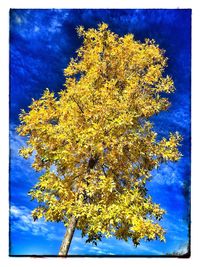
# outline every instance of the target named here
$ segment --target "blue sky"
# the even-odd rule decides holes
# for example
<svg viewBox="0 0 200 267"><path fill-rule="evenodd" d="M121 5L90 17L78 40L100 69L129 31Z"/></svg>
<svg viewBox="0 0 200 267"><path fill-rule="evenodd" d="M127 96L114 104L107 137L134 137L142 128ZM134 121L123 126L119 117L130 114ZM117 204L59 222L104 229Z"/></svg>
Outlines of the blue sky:
<svg viewBox="0 0 200 267"><path fill-rule="evenodd" d="M91 244L86 244L79 231L76 231L70 248L69 255L163 255L175 253L186 254L189 240L188 234L190 205L190 151L191 147L190 136L190 99L191 95L190 88L191 70L190 23L191 10L113 10L59 10L52 9L47 10L11 10L10 17L10 255L57 255L65 230L61 223L47 223L42 220L33 222L30 216L31 211L38 204L30 200L27 193L36 182L40 174L34 172L31 168L31 160L25 160L18 156L18 149L24 144L25 140L17 135L15 128L19 124L18 115L23 107L26 110L32 98L38 99L46 87L56 92L63 88L64 79L63 70L67 65L70 59L81 44L81 40L77 37L75 29L79 24L87 27L96 27L98 23L103 21L109 24L109 28L120 35L128 33L133 33L137 39L142 41L146 38L154 38L161 48L166 49L166 55L169 59L166 73L172 76L176 89L175 93L169 96L172 104L169 111L161 113L152 119L159 137L168 136L169 132L179 131L184 138L181 149L183 156L179 162L163 164L159 169L153 172L153 179L148 185L149 192L155 202L159 203L167 212L161 223L167 232L165 243L157 241L143 242L136 249L131 242L120 241L113 238L105 239L96 247Z"/></svg>

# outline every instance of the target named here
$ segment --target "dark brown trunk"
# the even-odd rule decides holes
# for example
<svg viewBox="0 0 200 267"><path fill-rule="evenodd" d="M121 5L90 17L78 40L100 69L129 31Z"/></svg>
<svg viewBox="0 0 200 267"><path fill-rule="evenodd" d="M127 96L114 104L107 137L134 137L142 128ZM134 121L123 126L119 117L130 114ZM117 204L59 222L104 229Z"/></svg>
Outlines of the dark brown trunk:
<svg viewBox="0 0 200 267"><path fill-rule="evenodd" d="M76 226L77 221L75 217L72 214L72 216L69 221L69 222L64 238L58 255L61 256L66 256L68 253L73 236Z"/></svg>

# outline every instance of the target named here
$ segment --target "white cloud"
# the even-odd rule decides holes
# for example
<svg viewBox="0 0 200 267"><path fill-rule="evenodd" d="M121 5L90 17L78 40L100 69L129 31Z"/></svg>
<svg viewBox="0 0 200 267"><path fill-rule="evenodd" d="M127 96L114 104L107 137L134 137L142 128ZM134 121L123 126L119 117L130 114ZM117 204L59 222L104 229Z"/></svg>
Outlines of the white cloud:
<svg viewBox="0 0 200 267"><path fill-rule="evenodd" d="M186 220L182 218L176 217L176 215L174 214L166 214L164 220L162 221L162 225L163 227L166 231L166 239L167 243L169 239L176 241L177 244L183 244L184 241L189 239L189 222Z"/></svg>
<svg viewBox="0 0 200 267"><path fill-rule="evenodd" d="M165 184L166 185L176 184L182 186L183 186L184 177L184 173L185 169L183 167L183 162L179 161L181 162L176 163L172 162L164 163L156 170L156 169L151 172L152 176L152 182L163 185Z"/></svg>
<svg viewBox="0 0 200 267"><path fill-rule="evenodd" d="M55 240L62 241L63 236L61 235L60 235L53 233L48 233L47 238L49 240Z"/></svg>
<svg viewBox="0 0 200 267"><path fill-rule="evenodd" d="M186 254L187 252L188 254L188 243L185 243L184 245L180 247L177 251L177 254L182 255Z"/></svg>
<svg viewBox="0 0 200 267"><path fill-rule="evenodd" d="M47 226L47 222L46 222L42 219L35 221L33 221L33 219L31 215L31 210L23 206L18 207L14 205L11 205L10 211L11 225L11 231L15 232L16 231L30 232L28 233L33 235L40 236L45 236L49 240L62 240L63 236L64 233L60 233L60 231L59 230L59 235L56 228L52 226L50 227Z"/></svg>
<svg viewBox="0 0 200 267"><path fill-rule="evenodd" d="M21 212L17 207L13 206L11 206L10 211L11 215L15 217L16 217L20 216Z"/></svg>
<svg viewBox="0 0 200 267"><path fill-rule="evenodd" d="M35 25L34 28L34 32L36 32L40 31L40 28L39 27Z"/></svg>
<svg viewBox="0 0 200 267"><path fill-rule="evenodd" d="M16 14L15 18L15 22L20 25L22 23L22 19L18 16Z"/></svg>
<svg viewBox="0 0 200 267"><path fill-rule="evenodd" d="M149 255L153 254L158 255L162 255L163 253L161 251L157 250L150 245L150 243L145 244L144 242L140 242L142 243L137 247L135 247L131 241L127 241L129 242L121 242L120 247L122 252L125 252L124 255L140 255L144 254ZM117 254L116 252L115 256Z"/></svg>
<svg viewBox="0 0 200 267"><path fill-rule="evenodd" d="M12 205L10 209L10 214L12 222L11 227L12 230L17 230L19 229L25 231L31 231L32 233L38 235L36 234L40 232L43 234L48 231L46 227L45 228L45 223L43 220L39 220L34 222L31 216L31 211L27 208L23 206L18 207Z"/></svg>
<svg viewBox="0 0 200 267"><path fill-rule="evenodd" d="M156 255L160 255L164 254L160 251L152 248L152 247L142 244L141 246L140 244L140 249L147 252L147 254L152 254L152 253Z"/></svg>
<svg viewBox="0 0 200 267"><path fill-rule="evenodd" d="M25 146L26 146L26 138L19 136L16 131L16 125L12 124L10 127L10 163L9 161L10 166L9 177L11 184L11 191L13 195L20 194L24 194L26 193L21 191L25 185L32 186L37 180L36 178L41 174L36 172L35 172L31 165L33 165L32 164L34 160L34 156L32 156L28 159L25 159L19 155L19 149ZM20 185L21 186L16 189L20 190L14 191L18 185ZM22 184L24 183L24 180L26 184Z"/></svg>
<svg viewBox="0 0 200 267"><path fill-rule="evenodd" d="M70 255L114 255L144 255L142 254L150 255L154 254L155 255L163 255L162 251L157 250L156 248L152 247L150 243L145 244L145 242L143 242L137 247L135 247L131 241L126 242L122 240L117 240L113 237L114 238L103 238L101 242L99 242L97 246L87 243L80 237L75 236L74 238L73 236L72 244L70 248Z"/></svg>

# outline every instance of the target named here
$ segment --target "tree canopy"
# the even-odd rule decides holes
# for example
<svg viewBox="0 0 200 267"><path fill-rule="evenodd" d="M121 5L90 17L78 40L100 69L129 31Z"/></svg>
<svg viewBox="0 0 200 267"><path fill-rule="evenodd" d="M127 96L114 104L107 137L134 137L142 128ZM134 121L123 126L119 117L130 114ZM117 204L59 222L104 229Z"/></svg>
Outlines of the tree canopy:
<svg viewBox="0 0 200 267"><path fill-rule="evenodd" d="M47 88L39 100L33 100L27 112L23 110L20 115L21 124L17 129L20 135L27 137L27 146L20 149L20 154L25 158L34 156L33 169L43 172L34 188L29 193L32 198L37 200L39 204L32 214L35 220L43 216L48 221L63 222L67 227L72 214L77 220L76 228L82 231L82 235L87 236L89 242L95 242L103 236L114 236L119 239L127 240L131 238L136 246L141 239L150 240L157 239L164 240L165 230L157 223L165 212L158 204L154 203L146 188L146 183L151 180L151 171L162 163L168 161L177 161L181 156L178 149L181 139L180 133L169 133L169 138L158 138L149 117L168 109L170 103L166 95L174 91L173 79L164 73L167 63L165 53L154 40L147 39L143 42L137 41L131 33L121 37L110 31L107 24L103 23L96 29L85 30L81 25L77 30L79 36L83 38L83 44L77 51L77 58L72 58L68 66L64 71L66 78L64 88L56 95Z"/></svg>

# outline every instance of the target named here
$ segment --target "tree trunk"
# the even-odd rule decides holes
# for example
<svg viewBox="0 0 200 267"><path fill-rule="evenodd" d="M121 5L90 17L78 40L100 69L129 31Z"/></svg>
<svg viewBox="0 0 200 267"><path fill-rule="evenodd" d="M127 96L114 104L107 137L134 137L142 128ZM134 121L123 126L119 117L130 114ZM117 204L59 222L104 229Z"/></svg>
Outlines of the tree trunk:
<svg viewBox="0 0 200 267"><path fill-rule="evenodd" d="M58 254L60 256L67 256L73 236L76 227L77 221L77 219L72 215L69 221L69 223L63 240L61 245L60 250ZM99 158L99 157L96 153L95 156L90 158L89 160L88 167L88 174L91 168L92 170L97 163ZM74 191L78 191L76 185L75 183L74 187L76 190Z"/></svg>
<svg viewBox="0 0 200 267"><path fill-rule="evenodd" d="M72 214L72 216L69 221L69 224L66 231L62 244L60 248L59 254L57 255L62 256L66 256L68 253L70 246L73 235L76 227L77 220Z"/></svg>

